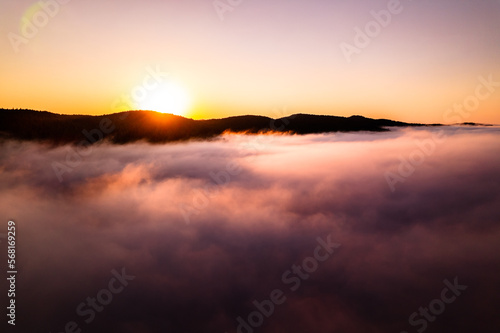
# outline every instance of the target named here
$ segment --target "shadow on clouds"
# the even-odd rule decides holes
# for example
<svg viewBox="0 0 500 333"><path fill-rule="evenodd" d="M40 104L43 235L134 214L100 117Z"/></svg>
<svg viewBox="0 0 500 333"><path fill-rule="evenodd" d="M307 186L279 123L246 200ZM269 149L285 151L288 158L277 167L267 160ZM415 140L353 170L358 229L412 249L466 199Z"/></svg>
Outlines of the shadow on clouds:
<svg viewBox="0 0 500 333"><path fill-rule="evenodd" d="M0 157L0 216L5 225L10 218L17 222L18 280L16 298L18 309L16 330L35 332L65 332L66 324L73 321L82 332L339 332L497 332L500 327L498 283L500 272L500 133L497 128L444 129L444 139L393 192L385 179L386 172L398 173L399 160L418 148L417 142L431 138L433 129L398 130L385 133L370 133L293 136L261 136L227 135L215 141L168 144L98 145L59 181L53 169L53 162L65 163L69 146L50 147L39 144L8 141L1 144ZM467 288L452 302L427 318L418 311L441 297L445 279L453 283L455 276ZM101 291L109 288L110 280L123 269L134 278L109 301ZM340 245L325 261L313 260L319 238L326 242L328 236ZM282 291L279 304L266 302L274 290ZM105 300L105 305L92 308L87 297ZM328 251L324 246L316 254L325 257Z"/></svg>

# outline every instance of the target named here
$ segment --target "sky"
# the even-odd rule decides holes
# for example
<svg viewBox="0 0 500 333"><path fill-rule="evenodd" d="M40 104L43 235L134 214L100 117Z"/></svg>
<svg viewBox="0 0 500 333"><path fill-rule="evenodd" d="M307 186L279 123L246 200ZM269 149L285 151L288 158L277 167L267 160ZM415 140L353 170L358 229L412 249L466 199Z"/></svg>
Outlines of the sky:
<svg viewBox="0 0 500 333"><path fill-rule="evenodd" d="M132 109L162 107L158 111L175 113L196 119L251 114L279 117L295 113L327 114L345 116L356 114L377 118L389 118L402 121L430 123L451 123L467 121L500 124L500 2L493 0L348 1L304 0L249 0L233 1L191 0L63 1L49 0L41 2L0 0L0 108L29 108L67 114L105 114ZM162 73L161 80L169 87L152 89L151 70Z"/></svg>
<svg viewBox="0 0 500 333"><path fill-rule="evenodd" d="M346 133L299 136L261 136L227 135L216 140L163 145L140 143L125 145L99 144L81 152L82 159L67 158L76 147L14 141L3 142L0 152L0 221L16 221L18 279L16 295L17 323L13 332L78 332L63 328L73 321L83 332L177 332L250 333L238 320L254 320L256 333L313 332L498 332L498 268L500 264L498 209L500 202L500 133L497 126L436 129L410 129L379 133ZM265 305L274 290L283 292L271 314L259 320L254 301ZM390 189L386 173L398 174L401 156L414 166L399 172L406 179ZM435 314L429 322L417 314L412 325L408 319L422 307L432 307ZM58 180L53 163L67 164L71 169ZM87 304L88 297L103 300L99 312ZM445 282L465 286L450 293ZM125 274L126 281L117 283L116 274ZM443 310L439 306L443 294L448 300ZM6 280L1 278L0 289L8 290ZM1 251L0 260L6 260L7 251ZM294 266L304 267L293 273ZM433 139L439 132L442 140Z"/></svg>

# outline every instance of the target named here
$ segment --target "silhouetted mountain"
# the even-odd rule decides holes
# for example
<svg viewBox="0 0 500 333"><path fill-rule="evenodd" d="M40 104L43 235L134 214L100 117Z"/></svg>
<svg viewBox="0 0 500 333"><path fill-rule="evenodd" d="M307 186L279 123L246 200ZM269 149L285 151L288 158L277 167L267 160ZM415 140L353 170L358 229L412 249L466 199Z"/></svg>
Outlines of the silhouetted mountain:
<svg viewBox="0 0 500 333"><path fill-rule="evenodd" d="M317 115L298 114L287 117L276 119L260 116L237 116L220 119L202 120L195 120L169 114L164 114L152 111L131 111L99 116L81 115L61 115L48 112L22 109L0 109L0 138L6 139L31 140L39 140L57 144L64 143L78 143L85 141L92 143L105 139L115 143L125 143L143 140L150 142L165 142L195 139L208 139L218 136L225 132L243 132L252 134L273 132L304 134L343 131L386 131L387 127L424 126L420 124L412 124L383 119L372 119L359 116L344 117Z"/></svg>
<svg viewBox="0 0 500 333"><path fill-rule="evenodd" d="M492 126L494 125L488 124L483 124L471 122L464 122L457 125L466 126Z"/></svg>

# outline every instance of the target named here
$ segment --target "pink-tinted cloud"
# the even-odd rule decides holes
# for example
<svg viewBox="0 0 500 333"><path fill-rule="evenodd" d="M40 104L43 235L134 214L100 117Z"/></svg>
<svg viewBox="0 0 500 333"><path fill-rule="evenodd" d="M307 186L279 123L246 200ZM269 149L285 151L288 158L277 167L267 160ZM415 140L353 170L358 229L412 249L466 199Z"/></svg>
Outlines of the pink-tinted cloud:
<svg viewBox="0 0 500 333"><path fill-rule="evenodd" d="M281 289L286 299L254 332L416 332L420 326L410 326L408 316L440 295L444 280L456 277L469 288L433 322L429 322L426 332L494 332L500 325L496 312L500 299L496 293L499 274L500 160L500 134L496 128L445 129L445 140L392 192L386 181L385 172L397 172L401 156L407 156L438 129L403 130L394 132L297 136L259 136L227 135L216 141L161 145L136 144L120 146L100 144L59 182L51 163L66 161L67 147L47 147L39 144L3 142L0 151L0 219L16 221L18 233L18 328L24 331L61 332L68 321L75 321L84 332L237 332L239 316L246 320L256 309L253 302L269 299L271 291ZM136 278L88 324L75 312L78 305L107 286L113 271L123 268ZM313 255L319 238L329 237L342 245L294 290L284 281L283 274ZM187 224L182 209L191 211Z"/></svg>

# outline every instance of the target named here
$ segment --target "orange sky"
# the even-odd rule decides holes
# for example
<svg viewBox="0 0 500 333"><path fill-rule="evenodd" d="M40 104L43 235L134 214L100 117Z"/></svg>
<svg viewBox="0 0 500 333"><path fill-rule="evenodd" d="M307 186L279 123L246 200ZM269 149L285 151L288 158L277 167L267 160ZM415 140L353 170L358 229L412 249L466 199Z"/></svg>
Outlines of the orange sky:
<svg viewBox="0 0 500 333"><path fill-rule="evenodd" d="M243 0L238 6L226 7L227 11L218 13L211 1L200 0L178 1L81 1L45 0L42 7L37 2L1 0L0 52L0 108L29 108L64 113L103 114L126 109L120 101L127 97L136 109L145 104L137 102L138 94L144 86L152 68L168 74L167 80L182 88L189 97L189 108L181 112L187 117L208 118L242 114L258 114L276 117L299 112L348 116L354 114L424 123L466 121L500 123L500 3L496 1L400 1L357 1L332 3L324 0L306 1L283 1ZM372 35L363 45L359 30ZM479 77L493 81L488 87L483 84ZM358 51L345 54L345 49Z"/></svg>

